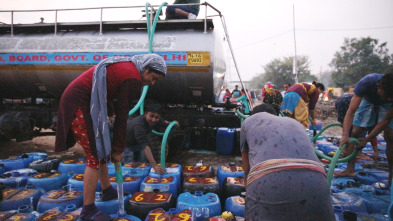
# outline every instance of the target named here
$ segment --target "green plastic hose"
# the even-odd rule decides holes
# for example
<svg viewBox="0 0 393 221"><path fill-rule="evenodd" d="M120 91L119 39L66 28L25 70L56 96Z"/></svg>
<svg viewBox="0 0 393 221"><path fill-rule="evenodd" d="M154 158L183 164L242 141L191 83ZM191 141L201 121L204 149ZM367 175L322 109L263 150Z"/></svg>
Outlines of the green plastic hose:
<svg viewBox="0 0 393 221"><path fill-rule="evenodd" d="M327 179L329 188L330 188L333 176L333 173L336 165L339 161L339 157L341 153L347 146L345 143L341 148L337 150L329 166L329 170L327 174ZM356 157L359 151L358 149L355 149L350 156L347 157L342 159L342 160L348 158L347 162L348 161L350 160L354 157ZM355 138L350 138L349 141L350 142L356 145L358 145L361 143ZM345 160L344 162L346 162Z"/></svg>
<svg viewBox="0 0 393 221"><path fill-rule="evenodd" d="M143 103L146 96L148 90L148 86L144 86L142 92L141 96L137 103L129 112L129 116L133 115L137 110L141 107L140 111L142 116L143 112Z"/></svg>
<svg viewBox="0 0 393 221"><path fill-rule="evenodd" d="M165 6L169 3L166 2L162 3L157 11L156 15L153 22L153 27L151 28L150 22L150 18L149 9L150 3L147 2L145 5L146 16L147 22L147 26L149 45L149 53L153 53L153 41L157 22L161 11L163 6ZM143 88L141 96L138 102L134 107L129 113L129 116L133 115L137 110L139 107L140 109L140 114L142 115L144 114L143 107L143 103L147 93L149 86L145 85Z"/></svg>
<svg viewBox="0 0 393 221"><path fill-rule="evenodd" d="M236 109L236 112L239 116L241 121L241 125L242 125L245 119L249 117L248 115L245 115L238 110L240 109Z"/></svg>
<svg viewBox="0 0 393 221"><path fill-rule="evenodd" d="M317 135L312 138L311 137L311 142L315 142L320 135L326 130L331 127L336 126L341 126L342 128L342 124L338 123L333 123L323 128ZM318 150L314 146L314 150L317 156L321 158L325 159L329 161L331 161L334 159L330 157L325 155ZM353 157L358 154L354 152L353 151L350 155L344 158L338 159L338 163L341 163L346 162L353 158Z"/></svg>
<svg viewBox="0 0 393 221"><path fill-rule="evenodd" d="M177 128L178 124L176 121L172 121L167 127L164 133L163 138L161 145L161 166L164 170L166 163L165 165L166 160L165 155L166 145L168 137L171 132L173 127L176 126Z"/></svg>
<svg viewBox="0 0 393 221"><path fill-rule="evenodd" d="M330 188L333 175L334 169L337 163L343 163L348 161L357 156L357 155L359 151L358 149L355 149L349 156L339 159L339 157L341 153L347 146L347 144L344 144L341 148L337 150L333 157L333 158L327 156L322 153L314 147L314 150L317 156L321 158L325 159L331 162L329 166L329 170L327 176L328 183L329 187ZM335 126L339 126L342 127L342 124L338 123L332 123L322 129L317 135L312 138L311 137L311 142L315 142L320 135L326 130L331 127ZM359 145L360 143L357 139L353 138L350 138L349 141L350 142L356 145Z"/></svg>

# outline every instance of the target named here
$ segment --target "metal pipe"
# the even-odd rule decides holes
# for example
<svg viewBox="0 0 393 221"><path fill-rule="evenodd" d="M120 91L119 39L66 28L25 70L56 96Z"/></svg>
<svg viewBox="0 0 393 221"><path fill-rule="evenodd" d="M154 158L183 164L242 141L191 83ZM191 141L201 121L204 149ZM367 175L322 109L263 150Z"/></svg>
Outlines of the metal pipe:
<svg viewBox="0 0 393 221"><path fill-rule="evenodd" d="M11 11L11 35L12 37L14 32L13 27L13 15L14 11Z"/></svg>
<svg viewBox="0 0 393 221"><path fill-rule="evenodd" d="M58 13L56 9L55 14L55 23L54 36L58 35L57 34L57 15Z"/></svg>
<svg viewBox="0 0 393 221"><path fill-rule="evenodd" d="M206 34L207 32L207 5L205 5L205 12L204 27L204 32L202 33Z"/></svg>
<svg viewBox="0 0 393 221"><path fill-rule="evenodd" d="M205 2L201 4L203 5L207 5L217 12L220 16L221 17L222 16L220 11L216 8L214 7L210 4L206 2Z"/></svg>
<svg viewBox="0 0 393 221"><path fill-rule="evenodd" d="M102 23L103 13L103 8L101 8L100 11L100 28L99 35L102 35L103 34L102 29L103 21Z"/></svg>
<svg viewBox="0 0 393 221"><path fill-rule="evenodd" d="M245 88L242 80L240 74L236 60L234 55L233 50L229 36L225 23L225 19L223 15L221 15L221 19L223 26L226 38L229 46L233 61L234 62L237 73L242 87L245 91L245 94L249 103L250 111L254 110L253 109L253 106L251 100L251 99L246 88Z"/></svg>

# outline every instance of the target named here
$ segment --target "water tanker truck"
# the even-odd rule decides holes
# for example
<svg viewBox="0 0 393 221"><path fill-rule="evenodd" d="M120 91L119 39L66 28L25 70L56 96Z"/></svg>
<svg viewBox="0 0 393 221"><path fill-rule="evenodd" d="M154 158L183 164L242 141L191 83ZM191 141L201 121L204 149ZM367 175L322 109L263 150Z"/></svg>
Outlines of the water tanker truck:
<svg viewBox="0 0 393 221"><path fill-rule="evenodd" d="M166 120L177 120L181 126L176 134L183 137L189 137L199 128L209 128L226 127L235 128L240 127L240 120L232 110L225 109L218 99L223 85L226 72L226 64L223 49L224 44L223 35L218 33L214 27L213 20L200 13L201 19L157 20L153 41L149 42L147 31L147 20L134 20L106 21L102 20L102 14L107 8L94 8L101 11L101 17L98 21L80 22L57 22L57 14L67 9L53 10L56 16L53 23L13 24L12 19L10 24L0 24L0 102L0 136L2 140L15 139L21 141L32 139L42 129L49 129L56 130L56 118L59 99L68 84L82 73L103 59L113 56L130 56L147 53L151 43L153 52L162 56L168 65L168 73L166 77L155 85L149 87L146 99L158 101L164 107L163 116ZM12 16L16 13L29 13L16 11L10 12L0 11L0 13L8 13ZM211 7L208 3L201 7L201 13L205 7ZM129 10L142 10L130 6Z"/></svg>

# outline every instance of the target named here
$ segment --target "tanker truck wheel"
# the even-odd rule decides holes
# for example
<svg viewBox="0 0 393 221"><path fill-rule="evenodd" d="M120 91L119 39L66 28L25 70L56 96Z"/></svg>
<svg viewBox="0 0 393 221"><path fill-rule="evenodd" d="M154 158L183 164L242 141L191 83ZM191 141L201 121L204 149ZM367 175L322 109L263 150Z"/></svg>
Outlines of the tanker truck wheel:
<svg viewBox="0 0 393 221"><path fill-rule="evenodd" d="M157 163L160 163L161 159L161 146L162 138L163 137L152 134L149 134L148 137L149 143L151 150L152 154L154 158ZM165 154L165 158L169 157L168 156L169 147L167 143L166 145Z"/></svg>

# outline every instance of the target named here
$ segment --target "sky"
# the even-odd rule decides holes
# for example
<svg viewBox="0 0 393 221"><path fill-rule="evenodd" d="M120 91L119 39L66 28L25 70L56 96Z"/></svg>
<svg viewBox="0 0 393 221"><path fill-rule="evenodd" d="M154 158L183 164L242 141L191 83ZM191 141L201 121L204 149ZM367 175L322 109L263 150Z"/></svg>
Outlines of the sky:
<svg viewBox="0 0 393 221"><path fill-rule="evenodd" d="M318 75L322 72L330 70L329 64L333 58L335 52L339 51L344 42L344 38L354 38L369 37L377 39L381 42L387 42L389 53L393 55L393 0L247 0L241 1L227 0L212 0L207 2L221 11L225 19L230 41L242 80L248 80L260 73L264 72L263 66L267 64L274 59L286 57L295 56L295 47L294 32L296 37L296 51L298 56L309 56L311 74ZM0 10L62 9L94 7L121 6L143 6L148 1L135 0L11 0L0 0ZM40 22L40 17L44 17L46 22L53 21L53 13L26 13L15 13L14 23L33 22ZM82 14L76 16L71 13L62 13L59 19L77 20L81 18L97 17L96 13L93 16ZM232 57L227 54L228 64L228 72L232 73L230 79L236 81L238 78L233 63L228 60ZM104 19L113 20L122 15L118 12L109 12L104 15ZM10 23L10 13L0 13L0 22ZM222 24L218 19L215 24L216 29L221 31L223 38ZM151 5L159 5L164 1L158 0L150 0ZM198 18L203 18L204 12L204 7L202 7ZM140 13L138 17L132 19L140 19Z"/></svg>

